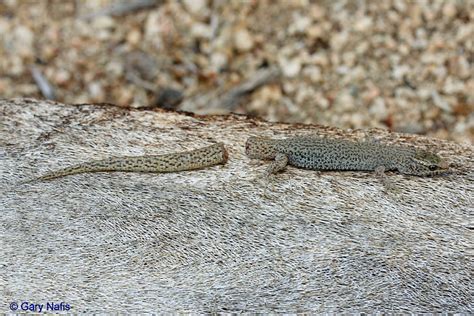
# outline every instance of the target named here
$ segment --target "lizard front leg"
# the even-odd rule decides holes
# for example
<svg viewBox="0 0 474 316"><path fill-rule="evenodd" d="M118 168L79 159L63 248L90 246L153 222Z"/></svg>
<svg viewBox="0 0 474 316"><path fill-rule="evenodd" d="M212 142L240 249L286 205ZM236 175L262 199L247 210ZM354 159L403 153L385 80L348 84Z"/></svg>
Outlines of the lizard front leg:
<svg viewBox="0 0 474 316"><path fill-rule="evenodd" d="M393 182L389 179L385 173L386 168L384 166L380 166L374 169L376 175L381 181L383 185L387 191L393 190L396 188Z"/></svg>
<svg viewBox="0 0 474 316"><path fill-rule="evenodd" d="M271 176L269 175L274 174L282 170L286 167L288 163L288 156L282 153L277 153L274 159L268 166L265 172L266 177L267 176Z"/></svg>

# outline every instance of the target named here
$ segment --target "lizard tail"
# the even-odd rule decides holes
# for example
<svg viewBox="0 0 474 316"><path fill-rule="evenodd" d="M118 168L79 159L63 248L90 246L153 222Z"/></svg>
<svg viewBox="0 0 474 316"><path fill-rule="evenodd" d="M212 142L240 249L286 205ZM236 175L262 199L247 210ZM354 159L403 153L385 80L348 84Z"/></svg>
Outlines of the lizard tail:
<svg viewBox="0 0 474 316"><path fill-rule="evenodd" d="M125 157L112 158L87 162L51 172L37 178L23 182L26 183L37 181L48 180L65 176L82 173L103 172L111 171L134 172L174 172L199 169L219 164L225 164L228 158L228 154L222 142L209 146L193 150L187 152L173 153L161 155L147 156Z"/></svg>
<svg viewBox="0 0 474 316"><path fill-rule="evenodd" d="M36 180L48 180L65 176L82 173L100 172L104 171L108 171L116 164L110 165L114 161L104 160L100 160L98 161L94 161L76 165L55 171L46 174L35 179ZM117 166L114 167L117 168Z"/></svg>
<svg viewBox="0 0 474 316"><path fill-rule="evenodd" d="M37 177L30 179L18 182L19 185L26 184L38 181L48 180L65 176L70 175L87 172L89 172L100 171L93 168L92 169L89 163L85 163L85 164L76 165L66 168L51 172L45 174L39 177Z"/></svg>

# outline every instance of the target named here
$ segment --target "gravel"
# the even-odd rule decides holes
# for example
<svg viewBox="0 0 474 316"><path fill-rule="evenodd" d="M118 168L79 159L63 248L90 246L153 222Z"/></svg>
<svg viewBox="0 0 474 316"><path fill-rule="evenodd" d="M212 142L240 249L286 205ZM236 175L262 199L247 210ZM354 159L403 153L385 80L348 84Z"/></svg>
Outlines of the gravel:
<svg viewBox="0 0 474 316"><path fill-rule="evenodd" d="M69 103L106 102L125 107L146 107L156 102L156 94L165 89L171 89L183 97L186 109L202 113L220 113L224 110L197 101L212 99L217 90L222 95L249 80L263 68L277 67L282 74L278 79L249 92L248 98L242 98L233 111L257 115L272 121L315 123L353 129L379 127L395 131L423 134L473 144L474 137L474 0L433 1L343 1L256 1L252 2L232 1L142 1L143 8L138 4L122 11L120 1L44 1L32 2L9 0L0 2L0 96L4 98L19 97L44 97L32 74L32 69L51 85L56 100Z"/></svg>

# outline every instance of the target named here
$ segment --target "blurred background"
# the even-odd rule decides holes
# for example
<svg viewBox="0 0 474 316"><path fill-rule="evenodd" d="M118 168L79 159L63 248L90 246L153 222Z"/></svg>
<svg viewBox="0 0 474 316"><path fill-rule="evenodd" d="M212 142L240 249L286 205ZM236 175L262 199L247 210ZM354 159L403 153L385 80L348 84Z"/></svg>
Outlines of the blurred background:
<svg viewBox="0 0 474 316"><path fill-rule="evenodd" d="M394 131L421 134L473 144L474 137L474 0L429 1L425 0L322 0L250 1L200 0L163 1L155 0L37 0L0 0L0 98L24 97L45 98L67 103L111 103L122 107L179 109L204 114L243 113L259 116L271 121L314 123L347 128L363 128L380 127Z"/></svg>

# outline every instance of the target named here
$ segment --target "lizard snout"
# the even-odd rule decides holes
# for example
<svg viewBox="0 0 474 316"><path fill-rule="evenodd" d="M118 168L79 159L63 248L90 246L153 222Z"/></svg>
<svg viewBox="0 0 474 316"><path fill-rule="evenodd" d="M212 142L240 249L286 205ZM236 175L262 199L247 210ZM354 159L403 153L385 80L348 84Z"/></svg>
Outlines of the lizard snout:
<svg viewBox="0 0 474 316"><path fill-rule="evenodd" d="M252 158L258 158L258 147L259 149L258 143L259 143L257 138L255 137L249 137L246 142L245 147L245 151L246 155Z"/></svg>

